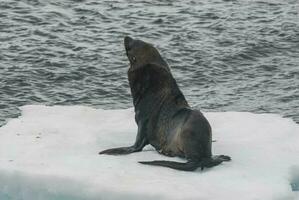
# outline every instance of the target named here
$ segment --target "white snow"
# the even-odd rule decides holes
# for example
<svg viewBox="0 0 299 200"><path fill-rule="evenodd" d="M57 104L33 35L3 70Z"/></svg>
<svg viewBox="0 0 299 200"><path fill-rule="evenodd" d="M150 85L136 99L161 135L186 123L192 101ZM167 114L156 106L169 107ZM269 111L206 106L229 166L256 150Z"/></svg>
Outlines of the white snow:
<svg viewBox="0 0 299 200"><path fill-rule="evenodd" d="M131 145L135 140L137 126L135 125L133 109L117 110L104 110L81 106L52 106L33 105L21 107L22 115L16 119L12 119L4 126L0 128L0 200L53 200L140 199L194 199L213 200L217 199L230 200L238 199L247 200L294 200L299 199L299 192L295 191L299 184L299 126L291 120L274 114L259 114L234 112L214 113L205 113L213 128L213 150L214 154L224 154L232 156L232 161L204 171L186 172L160 167L142 165L136 162L159 159L185 161L160 155L149 146L141 152L123 156L98 155L99 151L109 148Z"/></svg>

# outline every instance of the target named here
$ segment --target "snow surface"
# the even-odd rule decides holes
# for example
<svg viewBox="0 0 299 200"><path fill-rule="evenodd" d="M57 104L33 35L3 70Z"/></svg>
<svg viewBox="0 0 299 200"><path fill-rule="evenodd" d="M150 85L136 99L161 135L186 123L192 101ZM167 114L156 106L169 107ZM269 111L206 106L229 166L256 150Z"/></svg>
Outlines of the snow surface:
<svg viewBox="0 0 299 200"><path fill-rule="evenodd" d="M107 148L131 145L135 140L137 126L135 125L133 109L117 110L103 110L80 106L56 106L52 107L37 105L21 107L22 115L16 119L12 119L4 126L0 128L0 200L58 200L139 199L181 199L214 200L218 199L267 200L292 200L299 199L298 189L299 181L299 126L291 120L272 114L260 114L233 112L215 113L205 113L213 128L213 148L214 154L225 154L232 156L232 161L204 171L184 172L166 168L142 165L136 162L157 159L184 161L180 159L160 155L149 146L142 152L121 156L98 155L98 152Z"/></svg>

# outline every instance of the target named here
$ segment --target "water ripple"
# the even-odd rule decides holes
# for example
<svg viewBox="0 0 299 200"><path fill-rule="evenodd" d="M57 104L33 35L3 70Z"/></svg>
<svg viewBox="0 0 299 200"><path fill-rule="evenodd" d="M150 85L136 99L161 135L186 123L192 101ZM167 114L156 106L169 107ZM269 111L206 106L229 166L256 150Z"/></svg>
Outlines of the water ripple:
<svg viewBox="0 0 299 200"><path fill-rule="evenodd" d="M0 1L0 110L0 125L8 118L18 115L17 107L28 104L66 105L81 104L104 108L124 108L132 106L131 98L126 75L128 62L125 57L122 40L125 35L131 35L155 44L172 67L173 73L191 105L206 111L226 111L230 110L241 111L280 113L299 122L299 27L298 2L293 0L282 1L274 0L270 2L261 0L247 1L222 0L194 1L171 1L146 0L130 1L119 0L107 1L82 0L44 1L22 1Z"/></svg>

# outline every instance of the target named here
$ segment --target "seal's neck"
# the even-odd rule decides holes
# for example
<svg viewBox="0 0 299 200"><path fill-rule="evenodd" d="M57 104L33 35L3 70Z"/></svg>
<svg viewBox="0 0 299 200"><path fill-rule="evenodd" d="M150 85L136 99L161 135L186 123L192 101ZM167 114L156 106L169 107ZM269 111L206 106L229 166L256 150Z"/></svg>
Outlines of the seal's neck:
<svg viewBox="0 0 299 200"><path fill-rule="evenodd" d="M128 71L128 77L134 104L135 108L145 106L154 106L159 105L165 101L173 101L181 105L188 106L188 105L182 93L179 89L170 71L165 67L161 67L157 65L150 64L138 69Z"/></svg>

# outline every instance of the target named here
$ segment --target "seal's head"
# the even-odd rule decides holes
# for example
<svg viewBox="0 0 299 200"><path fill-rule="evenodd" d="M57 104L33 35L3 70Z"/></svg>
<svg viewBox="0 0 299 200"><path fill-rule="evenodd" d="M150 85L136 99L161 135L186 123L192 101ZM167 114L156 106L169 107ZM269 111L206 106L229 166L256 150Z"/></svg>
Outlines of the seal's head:
<svg viewBox="0 0 299 200"><path fill-rule="evenodd" d="M134 70L145 66L151 64L157 65L166 69L170 72L168 65L163 59L156 48L152 45L143 41L139 40L132 39L131 37L126 36L124 39L124 44L127 56L130 62L130 70Z"/></svg>

